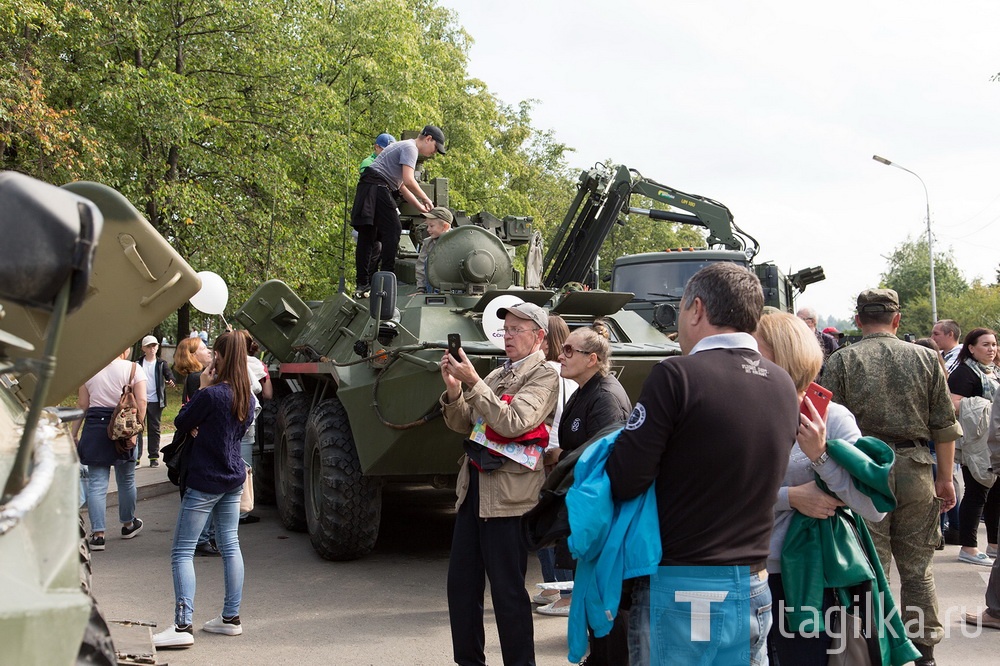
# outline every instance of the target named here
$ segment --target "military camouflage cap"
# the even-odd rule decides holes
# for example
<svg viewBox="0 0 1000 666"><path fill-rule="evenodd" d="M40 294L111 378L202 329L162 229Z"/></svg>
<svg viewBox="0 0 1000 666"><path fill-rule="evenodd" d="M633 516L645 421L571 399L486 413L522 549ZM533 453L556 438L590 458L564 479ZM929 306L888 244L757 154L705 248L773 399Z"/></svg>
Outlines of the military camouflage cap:
<svg viewBox="0 0 1000 666"><path fill-rule="evenodd" d="M857 299L857 313L867 313L896 312L900 311L899 299L897 292L891 289L869 289L860 293Z"/></svg>

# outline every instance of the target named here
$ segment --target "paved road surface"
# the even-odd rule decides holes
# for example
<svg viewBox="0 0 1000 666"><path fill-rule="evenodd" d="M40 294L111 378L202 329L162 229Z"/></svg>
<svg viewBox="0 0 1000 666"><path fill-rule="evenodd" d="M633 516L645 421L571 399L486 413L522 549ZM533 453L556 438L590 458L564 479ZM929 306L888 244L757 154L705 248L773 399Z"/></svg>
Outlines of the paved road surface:
<svg viewBox="0 0 1000 666"><path fill-rule="evenodd" d="M344 563L326 562L313 553L307 535L284 531L273 507L258 507L261 523L241 527L241 541L247 571L242 612L244 636L232 637L195 632L195 646L186 650L160 651L159 662L179 666L302 664L408 666L452 664L445 589L446 569L452 522L453 492L390 486L385 495L382 530L376 552L362 560ZM139 501L138 514L146 523L141 535L126 542L110 531L106 551L94 554L94 591L107 618L155 621L165 628L172 620L173 596L169 554L178 501L172 486L168 493ZM950 546L936 555L936 572L942 608L953 608L947 626L951 636L937 649L939 665L984 666L1000 664L1000 631L987 630L981 637L963 637L959 617L961 606L980 607L989 569L955 562L958 546ZM195 614L195 629L220 612L222 599L222 568L219 558L195 558L198 581ZM565 666L565 619L535 615L535 640L539 666ZM487 652L491 665L502 663L487 593ZM138 470L140 484L152 495L162 491L163 470L144 468ZM529 558L529 583L541 581L536 558ZM109 525L117 518L114 509L109 510Z"/></svg>

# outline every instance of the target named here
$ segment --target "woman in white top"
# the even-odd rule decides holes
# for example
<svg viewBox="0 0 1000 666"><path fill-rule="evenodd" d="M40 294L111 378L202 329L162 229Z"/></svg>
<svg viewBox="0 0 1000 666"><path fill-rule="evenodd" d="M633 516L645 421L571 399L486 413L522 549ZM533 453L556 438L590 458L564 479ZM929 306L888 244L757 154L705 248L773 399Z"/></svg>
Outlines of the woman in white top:
<svg viewBox="0 0 1000 666"><path fill-rule="evenodd" d="M78 389L78 406L86 412L81 436L80 432L81 420L74 423L74 434L81 463L88 467L87 503L92 535L90 541L91 551L105 550L105 526L106 502L111 466L115 468L118 491L119 518L122 524L121 533L123 539L130 539L138 534L144 524L134 514L136 504L135 469L135 448L119 453L115 444L107 435L108 423L130 378L138 410L139 422L144 421L147 403L145 373L134 363L127 360L131 349L126 350Z"/></svg>

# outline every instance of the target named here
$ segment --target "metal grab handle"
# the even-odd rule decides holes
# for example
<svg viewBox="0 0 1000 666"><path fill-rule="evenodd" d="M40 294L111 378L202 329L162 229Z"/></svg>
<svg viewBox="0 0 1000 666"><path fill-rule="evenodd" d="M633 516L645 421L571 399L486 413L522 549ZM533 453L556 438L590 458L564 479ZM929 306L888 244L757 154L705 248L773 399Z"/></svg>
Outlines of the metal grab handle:
<svg viewBox="0 0 1000 666"><path fill-rule="evenodd" d="M134 239L131 235L125 234L120 234L119 241L123 249L126 256L140 275L149 282L154 282L157 280L150 271L139 253Z"/></svg>
<svg viewBox="0 0 1000 666"><path fill-rule="evenodd" d="M140 306L145 306L147 305L160 296L167 290L176 284L182 278L182 273L178 271L164 284L155 292L148 296L144 296L140 301Z"/></svg>

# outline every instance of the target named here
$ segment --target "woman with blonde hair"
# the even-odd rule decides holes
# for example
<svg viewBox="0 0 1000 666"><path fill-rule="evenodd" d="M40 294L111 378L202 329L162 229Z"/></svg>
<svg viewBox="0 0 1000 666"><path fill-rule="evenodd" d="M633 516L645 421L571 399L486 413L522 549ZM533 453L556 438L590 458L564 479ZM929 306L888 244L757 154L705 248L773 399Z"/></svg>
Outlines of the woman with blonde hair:
<svg viewBox="0 0 1000 666"><path fill-rule="evenodd" d="M788 466L775 506L775 519L767 565L774 607L780 610L768 637L768 650L771 663L776 665L803 664L823 665L828 662L832 638L829 631L804 634L789 631L781 624L788 605L781 575L781 558L785 537L796 512L821 521L833 516L838 508L845 505L868 520L879 521L886 515L876 509L871 498L856 487L849 472L827 454L827 440L838 439L853 445L862 436L854 416L845 406L829 402L825 419L809 399L803 404L811 417L801 415L797 439L790 452ZM777 364L791 376L801 401L823 363L823 353L814 335L801 319L788 313L776 312L762 316L754 333L761 355ZM831 588L824 593L824 608L815 610L823 614L836 603ZM817 475L833 495L817 486Z"/></svg>

